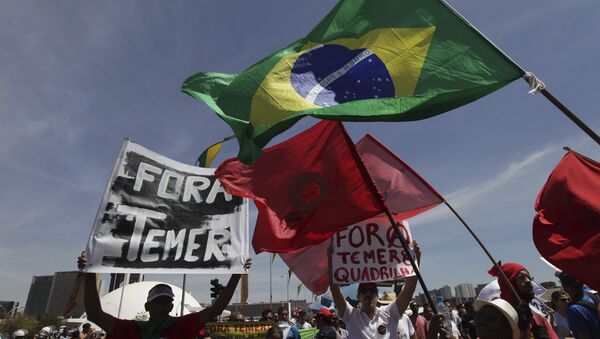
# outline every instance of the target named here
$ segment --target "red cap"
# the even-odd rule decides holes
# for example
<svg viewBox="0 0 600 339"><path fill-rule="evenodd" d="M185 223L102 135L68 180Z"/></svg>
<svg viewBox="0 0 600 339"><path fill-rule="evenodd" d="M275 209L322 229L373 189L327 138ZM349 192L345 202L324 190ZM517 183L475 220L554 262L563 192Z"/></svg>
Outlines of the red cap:
<svg viewBox="0 0 600 339"><path fill-rule="evenodd" d="M318 310L317 313L318 316L331 317L333 316L329 309L325 307L323 307Z"/></svg>

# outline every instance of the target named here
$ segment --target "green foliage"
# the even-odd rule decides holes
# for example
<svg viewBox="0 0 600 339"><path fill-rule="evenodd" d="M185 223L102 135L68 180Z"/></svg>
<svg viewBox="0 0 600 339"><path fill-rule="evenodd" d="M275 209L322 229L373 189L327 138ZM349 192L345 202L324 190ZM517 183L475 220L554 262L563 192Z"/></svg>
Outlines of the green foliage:
<svg viewBox="0 0 600 339"><path fill-rule="evenodd" d="M24 329L31 333L36 333L36 328L39 332L39 329L43 326L39 326L39 321L34 318L23 316L22 314L18 314L14 316L6 319L0 323L0 333L10 336L15 331L19 329Z"/></svg>

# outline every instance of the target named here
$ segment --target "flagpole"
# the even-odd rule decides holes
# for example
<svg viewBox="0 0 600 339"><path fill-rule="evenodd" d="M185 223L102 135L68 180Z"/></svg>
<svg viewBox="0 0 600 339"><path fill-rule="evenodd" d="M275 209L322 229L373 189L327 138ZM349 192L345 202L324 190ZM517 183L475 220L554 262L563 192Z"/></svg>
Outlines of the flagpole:
<svg viewBox="0 0 600 339"><path fill-rule="evenodd" d="M543 83L542 84L541 88L537 89L534 88L531 93L541 92L543 96L547 99L564 114L574 123L597 143L600 145L600 137L588 126L584 123L572 112L556 98L545 89ZM444 0L440 0L443 5L445 6L464 22L468 26L478 34L503 55L507 59L526 73L523 77L530 85L532 84L528 78L530 73L527 72L502 50L477 28L456 10Z"/></svg>
<svg viewBox="0 0 600 339"><path fill-rule="evenodd" d="M182 294L181 299L180 316L183 316L184 307L184 303L186 286L186 274L183 274L183 275Z"/></svg>
<svg viewBox="0 0 600 339"><path fill-rule="evenodd" d="M344 125L340 121L339 123L344 133L343 134L354 157L358 167L362 173L365 180L374 198L380 202L383 211L387 216L396 235L399 239L404 250L409 259L420 284L424 292L428 302L435 314L438 314L437 309L423 279L421 274L403 235L400 231L394 219L392 214L387 205L377 186L366 167L355 146L345 129Z"/></svg>
<svg viewBox="0 0 600 339"><path fill-rule="evenodd" d="M491 254L485 246L474 232L457 212L445 199L444 204L448 207L461 222L467 230L477 242L481 248L492 262L497 271L501 278L505 281L509 288L514 298L520 303L521 299L510 281L501 268L497 261L493 258Z"/></svg>
<svg viewBox="0 0 600 339"><path fill-rule="evenodd" d="M269 284L270 300L269 298L270 304L270 309L272 310L273 307L272 302L272 265L273 261L271 257L270 259L269 272Z"/></svg>
<svg viewBox="0 0 600 339"><path fill-rule="evenodd" d="M545 97L553 104L581 129L589 136L598 144L600 145L600 136L594 132L591 128L584 123L573 113L564 105L549 92L544 88L539 92Z"/></svg>

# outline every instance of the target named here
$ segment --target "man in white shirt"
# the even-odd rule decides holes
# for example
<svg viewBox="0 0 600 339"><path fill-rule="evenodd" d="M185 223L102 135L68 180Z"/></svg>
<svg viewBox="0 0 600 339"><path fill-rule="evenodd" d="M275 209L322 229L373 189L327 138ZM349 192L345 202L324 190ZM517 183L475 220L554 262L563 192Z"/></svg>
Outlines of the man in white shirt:
<svg viewBox="0 0 600 339"><path fill-rule="evenodd" d="M397 334L398 323L403 314L400 310L404 311L407 307L416 288L417 278L416 276L407 277L404 287L396 299L389 304L381 307L377 307L378 297L378 289L376 283L360 283L358 287L357 299L359 300L359 305L356 309L346 301L339 285L330 280L330 287L337 310L338 314L342 315L344 321L349 334L348 339L380 338L384 339L395 338ZM420 260L420 250L416 243L414 243L415 254L417 265Z"/></svg>
<svg viewBox="0 0 600 339"><path fill-rule="evenodd" d="M410 319L407 315L403 314L401 318L398 323L397 334L397 338L400 339L416 339L416 335L415 330L412 323Z"/></svg>

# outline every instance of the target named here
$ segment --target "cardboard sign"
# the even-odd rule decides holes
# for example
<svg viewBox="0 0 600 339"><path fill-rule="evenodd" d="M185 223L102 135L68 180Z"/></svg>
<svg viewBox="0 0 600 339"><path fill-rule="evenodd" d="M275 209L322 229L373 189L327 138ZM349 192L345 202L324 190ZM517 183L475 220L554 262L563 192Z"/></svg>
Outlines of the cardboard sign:
<svg viewBox="0 0 600 339"><path fill-rule="evenodd" d="M214 169L196 167L174 161L149 150L126 139L123 144L98 211L87 248L88 272L134 273L243 273L243 259L248 257L248 200L227 194L214 174Z"/></svg>
<svg viewBox="0 0 600 339"><path fill-rule="evenodd" d="M374 282L394 280L413 275L414 271L411 265L410 260L403 248L394 230L386 219L370 219L361 223L350 226L338 232L333 238L332 270L334 283L345 284L360 282ZM399 225L401 232L409 245L412 241L409 227L407 222L403 221Z"/></svg>

